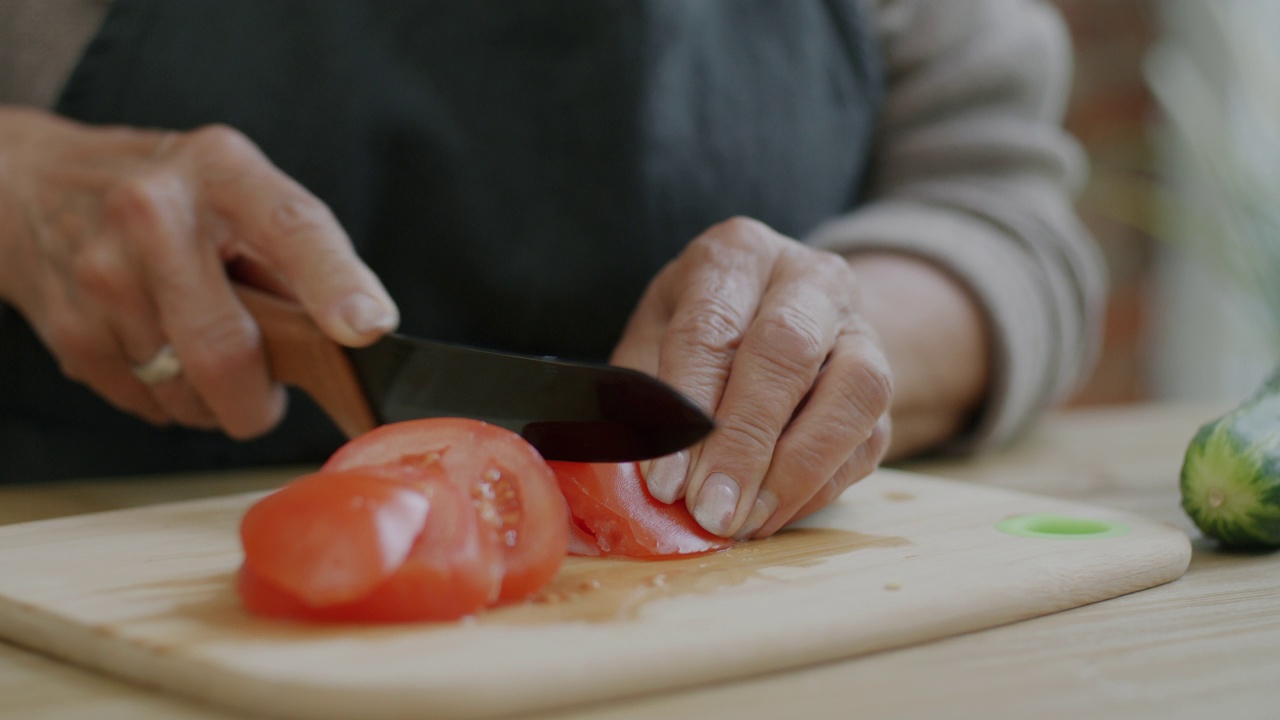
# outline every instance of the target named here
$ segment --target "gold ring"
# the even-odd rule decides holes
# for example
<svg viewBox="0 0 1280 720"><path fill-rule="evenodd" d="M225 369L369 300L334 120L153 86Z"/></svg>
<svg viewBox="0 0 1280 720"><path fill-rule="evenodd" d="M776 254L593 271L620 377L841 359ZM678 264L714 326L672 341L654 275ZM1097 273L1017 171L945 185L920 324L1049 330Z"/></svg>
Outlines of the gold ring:
<svg viewBox="0 0 1280 720"><path fill-rule="evenodd" d="M142 364L133 366L132 371L139 381L148 385L152 385L172 379L181 374L182 366L173 349L170 345L164 345L153 358Z"/></svg>

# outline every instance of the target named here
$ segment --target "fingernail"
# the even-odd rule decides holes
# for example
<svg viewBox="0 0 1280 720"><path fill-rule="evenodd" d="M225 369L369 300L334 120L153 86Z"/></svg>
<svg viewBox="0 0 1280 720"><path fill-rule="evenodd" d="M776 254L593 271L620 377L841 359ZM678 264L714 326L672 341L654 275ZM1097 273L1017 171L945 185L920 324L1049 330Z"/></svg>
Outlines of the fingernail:
<svg viewBox="0 0 1280 720"><path fill-rule="evenodd" d="M656 499L662 502L670 504L677 500L684 486L686 476L689 466L689 455L687 451L683 450L673 454L655 459L645 477L650 493Z"/></svg>
<svg viewBox="0 0 1280 720"><path fill-rule="evenodd" d="M355 335L363 336L376 332L382 332L394 329L398 322L397 313L382 302L365 293L356 293L344 300L340 309L340 317Z"/></svg>
<svg viewBox="0 0 1280 720"><path fill-rule="evenodd" d="M762 527L772 516L777 509L778 503L776 495L767 489L762 489L757 496L749 513L743 525L735 536L736 540L742 541L748 539Z"/></svg>
<svg viewBox="0 0 1280 720"><path fill-rule="evenodd" d="M723 473L712 473L705 481L699 493L693 513L700 525L708 531L719 536L727 536L733 519L740 494L740 487L732 478Z"/></svg>

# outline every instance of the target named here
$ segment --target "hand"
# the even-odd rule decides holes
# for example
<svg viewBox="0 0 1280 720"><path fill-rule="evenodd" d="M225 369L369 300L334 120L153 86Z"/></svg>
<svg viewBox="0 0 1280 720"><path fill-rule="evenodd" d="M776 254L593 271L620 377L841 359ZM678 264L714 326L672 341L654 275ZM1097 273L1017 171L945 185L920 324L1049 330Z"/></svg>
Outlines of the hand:
<svg viewBox="0 0 1280 720"><path fill-rule="evenodd" d="M859 312L859 284L848 263L838 255L809 248L751 220L733 219L709 229L655 277L638 305L613 356L613 363L652 373L683 392L715 416L717 428L700 446L653 461L645 476L653 496L670 503L683 497L701 526L723 537L767 537L788 523L825 506L878 465L888 445L891 375L878 339Z"/></svg>
<svg viewBox="0 0 1280 720"><path fill-rule="evenodd" d="M233 437L248 438L270 430L284 413L284 392L269 379L256 325L234 296L227 272L248 270L251 282L299 300L331 338L348 345L368 344L398 323L396 308L374 274L359 261L344 231L322 203L272 165L251 141L228 127L210 127L183 133L83 126L39 111L0 109L0 297L23 314L69 378L82 382L119 408L157 424L176 423L206 429L221 428ZM180 362L181 374L146 385L132 370L170 346Z"/></svg>

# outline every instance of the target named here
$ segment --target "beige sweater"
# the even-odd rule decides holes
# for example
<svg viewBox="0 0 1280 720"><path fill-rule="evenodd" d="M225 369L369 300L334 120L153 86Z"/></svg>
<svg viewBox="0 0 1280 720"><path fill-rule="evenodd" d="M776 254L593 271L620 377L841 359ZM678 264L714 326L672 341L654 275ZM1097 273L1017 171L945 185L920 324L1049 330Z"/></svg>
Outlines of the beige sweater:
<svg viewBox="0 0 1280 720"><path fill-rule="evenodd" d="M1001 444L1012 438L1048 406L1065 398L1087 376L1099 348L1106 279L1102 257L1073 212L1071 198L1082 182L1085 168L1078 147L1060 128L1071 72L1070 44L1053 6L1032 0L861 0L876 17L888 75L888 92L875 151L870 201L851 214L832 220L807 239L813 244L841 252L884 248L918 254L944 266L968 284L987 312L996 336L994 383L980 425L952 446L956 451ZM6 0L0 4L0 103L49 107L99 23L111 0Z"/></svg>

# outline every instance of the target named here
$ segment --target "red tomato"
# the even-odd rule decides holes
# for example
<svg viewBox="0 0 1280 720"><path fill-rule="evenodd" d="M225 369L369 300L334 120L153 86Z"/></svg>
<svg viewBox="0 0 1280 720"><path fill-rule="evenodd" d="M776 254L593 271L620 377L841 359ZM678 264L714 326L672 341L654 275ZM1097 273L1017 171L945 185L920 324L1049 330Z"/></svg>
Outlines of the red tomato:
<svg viewBox="0 0 1280 720"><path fill-rule="evenodd" d="M430 418L382 425L342 446L323 467L321 472L335 472L370 466L403 466L411 476L416 470L435 473L435 468L469 496L481 520L495 531L503 556L504 572L499 599L505 600L523 599L545 585L557 572L565 557L568 544L568 512L552 471L534 448L517 434L503 428L475 420L456 418Z"/></svg>
<svg viewBox="0 0 1280 720"><path fill-rule="evenodd" d="M550 463L575 522L593 536L603 553L645 558L702 553L730 547L734 542L711 534L701 528L683 504L668 505L653 498L645 486L636 463L610 464L574 463L557 461Z"/></svg>
<svg viewBox="0 0 1280 720"><path fill-rule="evenodd" d="M502 578L501 552L491 529L482 526L468 497L453 484L437 479L427 479L420 482L420 492L430 508L421 534L417 537L402 564L389 578L366 593L349 601L319 606L305 602L295 593L272 582L275 577L262 572L249 561L242 567L238 579L238 590L248 610L258 615L319 621L394 622L452 620L475 612L496 601Z"/></svg>
<svg viewBox="0 0 1280 720"><path fill-rule="evenodd" d="M359 471L335 473L319 473L303 476L256 503L242 518L240 533L247 563L256 573L309 606L324 606L350 601L368 594L401 567L423 529L428 513L429 501L422 493L404 484Z"/></svg>
<svg viewBox="0 0 1280 720"><path fill-rule="evenodd" d="M578 525L576 521L571 518L569 524L569 539L568 554L582 556L601 556L603 552L593 535Z"/></svg>

